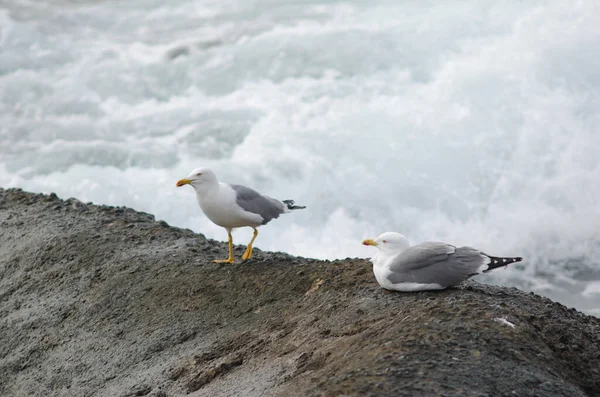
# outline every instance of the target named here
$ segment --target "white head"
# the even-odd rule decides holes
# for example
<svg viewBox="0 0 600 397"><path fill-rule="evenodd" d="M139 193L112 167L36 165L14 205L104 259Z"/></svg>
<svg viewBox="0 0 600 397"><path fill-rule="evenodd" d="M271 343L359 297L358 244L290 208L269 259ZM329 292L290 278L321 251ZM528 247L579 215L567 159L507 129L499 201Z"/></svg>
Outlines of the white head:
<svg viewBox="0 0 600 397"><path fill-rule="evenodd" d="M211 169L203 167L194 169L186 178L178 180L175 186L180 187L189 184L196 190L200 190L211 187L219 183L215 174Z"/></svg>
<svg viewBox="0 0 600 397"><path fill-rule="evenodd" d="M408 239L403 235L399 233L393 232L386 232L373 239L367 239L362 242L363 245L374 246L384 253L389 254L397 254L405 250L410 247L410 243Z"/></svg>

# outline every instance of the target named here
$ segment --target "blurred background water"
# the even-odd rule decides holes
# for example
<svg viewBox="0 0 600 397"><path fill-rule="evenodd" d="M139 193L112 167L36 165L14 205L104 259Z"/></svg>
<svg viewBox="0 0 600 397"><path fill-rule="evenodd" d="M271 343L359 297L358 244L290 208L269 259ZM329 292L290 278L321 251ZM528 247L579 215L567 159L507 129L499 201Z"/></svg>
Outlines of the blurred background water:
<svg viewBox="0 0 600 397"><path fill-rule="evenodd" d="M0 186L45 192L101 204L124 205L153 213L168 222L224 241L226 233L203 217L189 188L175 189L175 182L197 166L212 166L222 181L245 184L280 199L292 198L309 209L281 217L261 230L256 247L318 258L367 257L373 252L359 243L384 231L401 231L413 241L441 240L458 245L472 245L494 255L525 256L526 262L477 278L481 281L528 289L599 316L600 312L600 2L594 1L328 1L242 0L196 1L187 0L65 1L0 0ZM245 245L252 235L242 229L233 235L236 242Z"/></svg>

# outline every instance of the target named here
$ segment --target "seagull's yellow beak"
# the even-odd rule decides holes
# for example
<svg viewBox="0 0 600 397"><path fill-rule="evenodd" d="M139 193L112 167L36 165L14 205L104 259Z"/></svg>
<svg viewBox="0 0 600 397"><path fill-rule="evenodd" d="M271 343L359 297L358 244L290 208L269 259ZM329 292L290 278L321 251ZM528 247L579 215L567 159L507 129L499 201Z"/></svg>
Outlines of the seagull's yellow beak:
<svg viewBox="0 0 600 397"><path fill-rule="evenodd" d="M377 246L377 243L372 239L366 239L362 241L362 244L368 246Z"/></svg>
<svg viewBox="0 0 600 397"><path fill-rule="evenodd" d="M184 178L177 181L176 186L179 187L183 186L184 185L191 184L192 181Z"/></svg>

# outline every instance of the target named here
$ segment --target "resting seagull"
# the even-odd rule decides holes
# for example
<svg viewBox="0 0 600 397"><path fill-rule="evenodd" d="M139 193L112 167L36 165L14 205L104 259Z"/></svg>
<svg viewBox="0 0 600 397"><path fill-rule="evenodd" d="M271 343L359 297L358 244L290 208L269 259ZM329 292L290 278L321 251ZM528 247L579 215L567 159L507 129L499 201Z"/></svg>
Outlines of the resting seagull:
<svg viewBox="0 0 600 397"><path fill-rule="evenodd" d="M293 200L285 200L281 201L261 194L252 189L245 186L220 183L213 171L207 168L196 168L185 178L177 181L176 186L190 185L194 188L199 206L207 217L214 223L225 228L228 234L229 248L229 259L213 261L217 262L234 263L233 252L232 229L242 227L251 227L255 230L253 236L242 258L244 260L250 259L252 255L253 244L258 234L257 227L266 224L283 213L287 213L293 210L306 208L302 206L295 206Z"/></svg>
<svg viewBox="0 0 600 397"><path fill-rule="evenodd" d="M364 245L377 247L379 251L371 258L375 278L382 287L386 289L405 292L443 289L456 285L481 272L485 273L499 267L521 261L522 257L493 257L471 247L456 247L442 242L425 242L412 246L407 238L403 234L392 232L385 232L375 239L369 239L362 241Z"/></svg>

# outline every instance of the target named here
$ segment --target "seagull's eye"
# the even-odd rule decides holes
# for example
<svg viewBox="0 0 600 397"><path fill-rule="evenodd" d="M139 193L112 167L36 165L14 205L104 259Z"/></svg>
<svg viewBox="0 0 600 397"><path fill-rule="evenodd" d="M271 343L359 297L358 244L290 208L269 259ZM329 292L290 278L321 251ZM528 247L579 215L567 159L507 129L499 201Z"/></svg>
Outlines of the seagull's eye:
<svg viewBox="0 0 600 397"><path fill-rule="evenodd" d="M203 174L200 172L196 174L196 176L200 176Z"/></svg>
<svg viewBox="0 0 600 397"><path fill-rule="evenodd" d="M387 243L387 240L382 240L383 243Z"/></svg>

